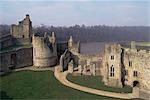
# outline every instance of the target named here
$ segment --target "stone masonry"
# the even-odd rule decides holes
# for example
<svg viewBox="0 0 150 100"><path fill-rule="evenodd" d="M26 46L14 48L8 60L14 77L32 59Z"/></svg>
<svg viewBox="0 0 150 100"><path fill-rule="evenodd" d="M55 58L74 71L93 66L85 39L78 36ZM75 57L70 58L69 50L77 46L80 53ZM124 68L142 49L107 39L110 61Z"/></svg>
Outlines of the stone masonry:
<svg viewBox="0 0 150 100"><path fill-rule="evenodd" d="M148 43L131 42L131 44L129 47L123 46L122 46L119 44L114 43L105 45L105 52L103 56L101 72L102 72L101 74L103 77L103 82L107 85L111 86L115 86L119 87L121 86L128 85L132 87L138 87L139 89L137 92L139 91L139 94L140 98L146 99L150 96L147 95L150 95L150 73L150 44Z"/></svg>
<svg viewBox="0 0 150 100"><path fill-rule="evenodd" d="M34 67L47 67L56 65L58 60L56 59L58 59L57 56L57 49L55 36L53 31L52 33L52 36L49 36L46 32L44 36L45 37L42 37L34 35L33 36L32 41L33 39L32 45L33 43L33 61Z"/></svg>

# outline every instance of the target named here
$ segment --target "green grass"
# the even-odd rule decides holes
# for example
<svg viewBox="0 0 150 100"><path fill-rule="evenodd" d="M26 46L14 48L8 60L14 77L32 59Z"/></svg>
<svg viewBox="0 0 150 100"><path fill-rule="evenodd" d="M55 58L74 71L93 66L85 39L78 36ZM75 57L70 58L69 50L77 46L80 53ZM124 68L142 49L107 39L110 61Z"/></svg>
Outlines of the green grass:
<svg viewBox="0 0 150 100"><path fill-rule="evenodd" d="M30 44L25 44L23 45L14 45L4 48L1 50L0 51L1 52L12 51L16 49L17 48L29 48L33 46Z"/></svg>
<svg viewBox="0 0 150 100"><path fill-rule="evenodd" d="M68 80L74 83L79 84L83 86L86 86L92 88L104 90L106 91L119 92L129 93L130 92L131 93L132 92L132 88L130 86L126 86L122 88L109 87L105 85L104 84L101 80L102 80L101 76L74 76L70 74L67 76L67 78Z"/></svg>
<svg viewBox="0 0 150 100"><path fill-rule="evenodd" d="M111 100L114 98L110 98L87 93L72 89L63 85L57 80L56 80L52 71L43 71L39 72L29 71L22 71L20 72L16 72L9 74L5 76L1 76L0 79L0 89L1 93L0 97L4 100L5 99L9 100L14 99L37 100L46 99L65 100L103 100Z"/></svg>

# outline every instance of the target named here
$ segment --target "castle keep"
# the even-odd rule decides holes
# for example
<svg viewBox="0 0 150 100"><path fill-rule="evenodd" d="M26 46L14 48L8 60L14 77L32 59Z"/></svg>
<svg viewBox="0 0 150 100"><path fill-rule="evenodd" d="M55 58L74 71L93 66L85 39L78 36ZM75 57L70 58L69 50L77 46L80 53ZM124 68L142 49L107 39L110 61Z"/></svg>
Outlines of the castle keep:
<svg viewBox="0 0 150 100"><path fill-rule="evenodd" d="M11 27L11 35L15 37L16 38L30 38L32 33L32 21L31 23L30 18L28 14L27 14L25 18L21 21L20 20L18 25L12 24Z"/></svg>
<svg viewBox="0 0 150 100"><path fill-rule="evenodd" d="M18 41L15 42L20 43L26 43L31 42L32 32L32 21L31 23L30 18L28 14L27 14L25 18L21 21L20 20L18 25L12 24L11 27L11 33L10 31L11 35L15 38L13 39Z"/></svg>

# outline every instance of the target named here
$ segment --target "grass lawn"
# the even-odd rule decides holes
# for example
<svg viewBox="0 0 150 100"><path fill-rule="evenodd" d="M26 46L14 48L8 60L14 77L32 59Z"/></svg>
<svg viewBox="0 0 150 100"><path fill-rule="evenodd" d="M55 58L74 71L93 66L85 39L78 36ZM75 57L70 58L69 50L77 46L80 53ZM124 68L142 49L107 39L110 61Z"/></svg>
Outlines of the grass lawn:
<svg viewBox="0 0 150 100"><path fill-rule="evenodd" d="M14 45L4 48L1 50L0 51L1 52L12 51L16 49L17 48L29 48L33 46L30 44L25 44L23 45Z"/></svg>
<svg viewBox="0 0 150 100"><path fill-rule="evenodd" d="M117 92L126 92L124 93L132 92L132 88L128 86L126 86L122 88L109 87L103 84L101 80L103 79L99 76L74 76L70 74L68 76L67 74L67 79L72 82L78 84L82 85L83 86L91 87L92 88L104 90L108 91Z"/></svg>
<svg viewBox="0 0 150 100"><path fill-rule="evenodd" d="M107 100L111 100L114 98L111 98L100 96L95 95L87 93L72 89L68 87L64 86L58 81L56 80L52 71L42 71L38 72L30 71L20 71L22 72L17 72L9 74L5 76L1 76L0 79L0 96L2 100L22 99L31 100L51 99L60 100L74 100L72 99L81 100ZM114 100L116 100L115 98Z"/></svg>

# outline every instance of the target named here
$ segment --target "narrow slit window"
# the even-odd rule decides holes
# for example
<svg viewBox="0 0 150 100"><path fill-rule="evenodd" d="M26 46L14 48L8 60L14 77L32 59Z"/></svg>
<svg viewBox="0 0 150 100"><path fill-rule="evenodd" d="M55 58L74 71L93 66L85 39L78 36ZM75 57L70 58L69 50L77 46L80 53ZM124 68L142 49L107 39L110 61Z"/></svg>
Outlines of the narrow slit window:
<svg viewBox="0 0 150 100"><path fill-rule="evenodd" d="M130 60L129 62L129 66L131 67L132 66L132 62Z"/></svg>
<svg viewBox="0 0 150 100"><path fill-rule="evenodd" d="M114 77L114 70L115 72L113 65L110 67L110 77Z"/></svg>
<svg viewBox="0 0 150 100"><path fill-rule="evenodd" d="M111 55L111 60L114 60L114 55Z"/></svg>

